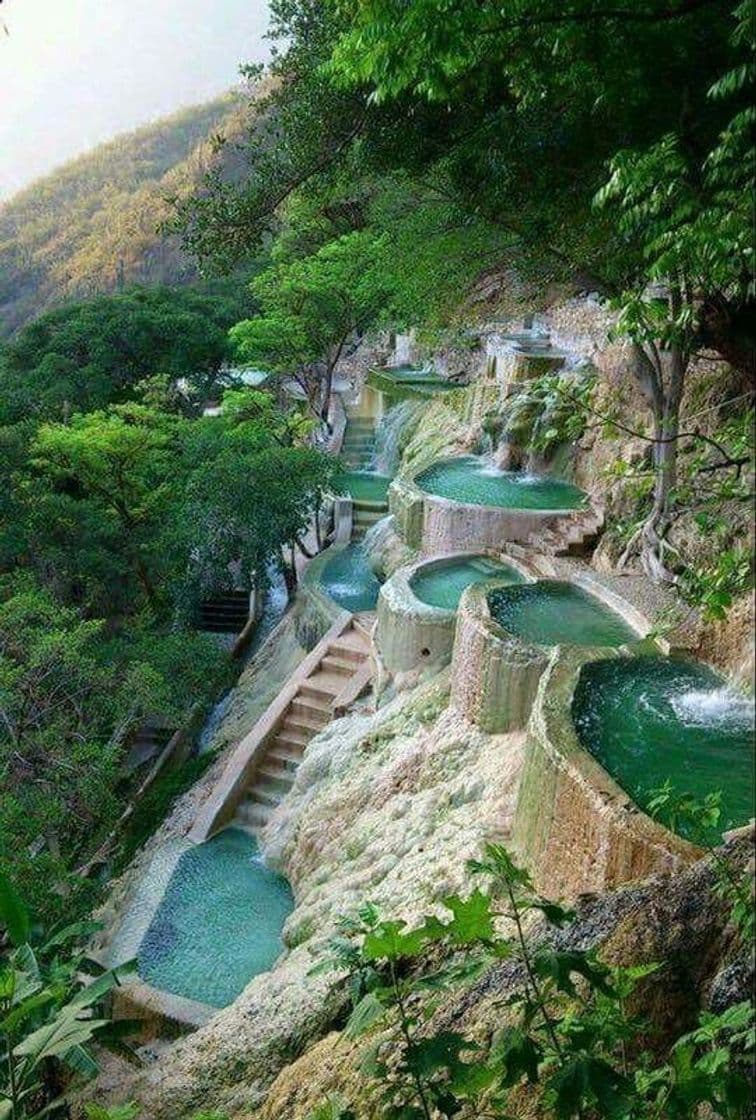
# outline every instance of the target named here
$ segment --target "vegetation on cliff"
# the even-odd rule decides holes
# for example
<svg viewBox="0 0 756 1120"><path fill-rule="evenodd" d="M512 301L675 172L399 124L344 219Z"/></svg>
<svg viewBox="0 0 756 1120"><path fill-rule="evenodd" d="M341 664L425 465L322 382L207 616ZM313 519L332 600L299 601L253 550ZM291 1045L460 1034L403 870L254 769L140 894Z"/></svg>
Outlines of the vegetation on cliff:
<svg viewBox="0 0 756 1120"><path fill-rule="evenodd" d="M196 277L196 266L175 240L165 238L157 229L170 212L169 198L191 193L214 160L211 138L218 132L232 137L241 133L244 118L243 99L230 94L205 104L190 108L101 145L31 185L0 206L0 336L7 335L51 306L112 291L129 283L181 283Z"/></svg>

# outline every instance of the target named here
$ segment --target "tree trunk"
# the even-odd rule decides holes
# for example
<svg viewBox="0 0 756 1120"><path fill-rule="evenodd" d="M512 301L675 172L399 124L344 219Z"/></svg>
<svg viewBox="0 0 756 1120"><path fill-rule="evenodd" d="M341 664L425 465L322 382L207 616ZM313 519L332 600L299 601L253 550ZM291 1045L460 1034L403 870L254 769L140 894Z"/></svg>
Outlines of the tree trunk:
<svg viewBox="0 0 756 1120"><path fill-rule="evenodd" d="M326 370L323 385L320 418L330 436L332 429L329 420L330 404L332 391L335 362L329 360L326 365Z"/></svg>
<svg viewBox="0 0 756 1120"><path fill-rule="evenodd" d="M151 609L157 613L157 597L155 589L145 564L141 557L137 556L135 559L135 563L138 579L142 587L149 605Z"/></svg>
<svg viewBox="0 0 756 1120"><path fill-rule="evenodd" d="M661 394L661 413L655 411L653 455L655 476L654 483L654 498L652 510L643 527L641 535L641 563L646 574L655 582L675 582L675 576L667 566L664 559L666 533L669 529L671 500L677 481L677 447L680 409L684 388L687 359L680 346L675 344L669 353L669 372Z"/></svg>
<svg viewBox="0 0 756 1120"><path fill-rule="evenodd" d="M298 583L296 569L296 563L293 543L290 549L290 559L288 559L282 548L282 570L285 584L289 600L293 598L296 593Z"/></svg>

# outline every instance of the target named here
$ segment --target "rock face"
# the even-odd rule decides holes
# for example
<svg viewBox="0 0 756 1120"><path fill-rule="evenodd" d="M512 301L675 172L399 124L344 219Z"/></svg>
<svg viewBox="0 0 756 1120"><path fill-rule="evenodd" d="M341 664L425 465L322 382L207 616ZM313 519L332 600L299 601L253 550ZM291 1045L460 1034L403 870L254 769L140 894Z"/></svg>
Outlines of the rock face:
<svg viewBox="0 0 756 1120"><path fill-rule="evenodd" d="M443 675L399 695L374 715L355 713L335 722L310 743L290 795L272 819L263 838L265 855L290 878L297 904L283 931L288 951L272 972L255 978L233 1005L217 1014L208 1025L170 1048L156 1065L133 1081L117 1073L97 1086L100 1096L107 1091L114 1099L137 1098L149 1120L182 1120L204 1106L242 1116L260 1103L278 1071L327 1030L343 1008L344 996L332 977L310 975L340 919L368 898L386 912L417 920L447 894L463 888L466 860L478 854L485 839L506 839L513 812L522 757L523 735L485 736L448 707L448 682Z"/></svg>
<svg viewBox="0 0 756 1120"><path fill-rule="evenodd" d="M681 874L658 876L645 882L601 896L586 896L578 902L576 921L561 932L531 931L533 939L547 938L558 950L597 950L604 961L625 967L652 962L666 962L638 987L633 996L633 1012L649 1021L652 1048L662 1056L673 1039L693 1026L701 1009L722 1010L750 996L753 982L753 961L750 951L735 934L716 888L717 878L712 860L703 860ZM341 1094L361 1120L378 1120L381 1114L369 1081L359 1068L368 1047L375 1044L374 1036L356 1043L332 1031L277 1076L262 1108L233 1118L237 1120L306 1120L328 1094ZM450 1029L471 1036L486 1035L501 1026L502 1003L523 985L520 965L507 961L486 971L474 984L450 993L435 1015L433 1025L436 1030ZM533 1090L514 1089L507 1102L507 1115L520 1120L538 1120L545 1115ZM753 836L732 842L723 853L734 868L743 869L752 858Z"/></svg>

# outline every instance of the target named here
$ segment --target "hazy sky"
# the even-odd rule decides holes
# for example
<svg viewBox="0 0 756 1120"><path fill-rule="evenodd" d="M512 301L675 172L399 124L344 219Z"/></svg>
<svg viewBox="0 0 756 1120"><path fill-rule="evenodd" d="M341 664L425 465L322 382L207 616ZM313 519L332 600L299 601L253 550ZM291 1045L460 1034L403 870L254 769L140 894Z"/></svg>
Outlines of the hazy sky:
<svg viewBox="0 0 756 1120"><path fill-rule="evenodd" d="M267 24L267 0L4 0L0 5L0 43L0 198L5 197L48 170L107 138L189 104L200 102L234 84L240 63L267 58L267 44L261 40Z"/></svg>

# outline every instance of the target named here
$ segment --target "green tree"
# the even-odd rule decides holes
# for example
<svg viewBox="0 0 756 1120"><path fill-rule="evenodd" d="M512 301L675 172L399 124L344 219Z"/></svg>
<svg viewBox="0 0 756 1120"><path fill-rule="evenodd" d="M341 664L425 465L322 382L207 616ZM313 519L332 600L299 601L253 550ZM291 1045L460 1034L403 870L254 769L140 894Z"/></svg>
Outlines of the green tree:
<svg viewBox="0 0 756 1120"><path fill-rule="evenodd" d="M39 492L40 504L35 516L43 531L49 517L65 518L67 511L75 509L80 523L82 515L98 529L108 527L111 538L110 546L126 569L130 569L148 607L159 612L160 572L165 569L167 559L160 544L180 480L176 454L181 423L137 405L76 416L67 424L45 424L39 429L30 450L31 462L46 490Z"/></svg>
<svg viewBox="0 0 756 1120"><path fill-rule="evenodd" d="M379 245L367 231L354 231L327 243L310 256L275 264L253 280L253 291L261 306L261 315L235 325L230 334L235 353L241 361L263 364L282 377L292 378L298 383L315 415L327 420L334 369L350 341L357 338L378 316L386 300L385 278L377 267Z"/></svg>
<svg viewBox="0 0 756 1120"><path fill-rule="evenodd" d="M139 289L69 305L47 313L23 328L0 357L0 419L6 423L30 416L59 420L72 412L94 410L131 396L136 383L154 375L164 375L171 383L186 377L200 393L208 390L229 354L227 330L239 315L239 301L201 295L190 290L157 288Z"/></svg>
<svg viewBox="0 0 756 1120"><path fill-rule="evenodd" d="M83 942L97 928L95 923L74 923L59 929L48 939L39 939L25 905L0 867L0 1050L0 1117L4 1120L32 1120L67 1115L67 1085L72 1079L87 1080L95 1076L99 1068L89 1046L94 1041L105 1043L116 1036L107 1017L102 1013L104 1000L120 978L115 970L94 975L86 970Z"/></svg>

